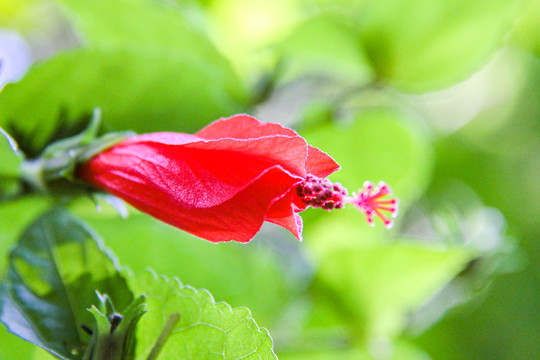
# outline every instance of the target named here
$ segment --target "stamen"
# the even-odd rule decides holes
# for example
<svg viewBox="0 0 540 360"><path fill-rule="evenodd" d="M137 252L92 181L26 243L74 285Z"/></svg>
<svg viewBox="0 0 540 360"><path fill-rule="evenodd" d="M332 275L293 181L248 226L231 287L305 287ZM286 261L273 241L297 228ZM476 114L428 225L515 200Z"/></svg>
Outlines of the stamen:
<svg viewBox="0 0 540 360"><path fill-rule="evenodd" d="M315 208L319 207L329 211L335 209L343 208L345 205L345 200L347 196L347 190L338 183L333 183L328 179L322 179L309 175L302 183L297 186L297 194L301 199L304 204L309 205Z"/></svg>
<svg viewBox="0 0 540 360"><path fill-rule="evenodd" d="M364 213L367 221L370 226L374 226L374 216L378 217L388 229L392 227L393 221L381 212L388 212L392 218L396 218L398 211L398 201L396 198L386 199L381 199L391 194L391 190L384 182L380 182L376 188L371 182L366 181L363 188L358 193L350 197L346 189L340 183L333 183L328 179L323 179L309 175L304 181L297 186L297 194L303 203L310 206L322 208L328 211L343 208L347 202L352 204Z"/></svg>

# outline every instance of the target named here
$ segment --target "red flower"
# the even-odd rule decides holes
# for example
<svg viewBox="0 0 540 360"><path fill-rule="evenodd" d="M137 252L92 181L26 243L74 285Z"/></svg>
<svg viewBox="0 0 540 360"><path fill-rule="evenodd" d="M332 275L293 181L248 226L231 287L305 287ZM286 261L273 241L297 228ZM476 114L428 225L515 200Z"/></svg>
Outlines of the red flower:
<svg viewBox="0 0 540 360"><path fill-rule="evenodd" d="M322 179L339 169L339 165L329 156L318 149L307 144L305 140L292 130L273 123L265 123L247 115L237 115L230 118L219 120L209 125L194 135L178 133L150 133L129 138L98 154L80 167L78 177L123 199L135 207L163 221L204 239L214 242L232 241L249 242L258 231L264 221L275 223L289 230L297 239L301 240L302 222L297 213L312 205L328 209L339 207L353 199L346 196L345 190L341 204L311 196L311 200L301 193L316 179Z"/></svg>

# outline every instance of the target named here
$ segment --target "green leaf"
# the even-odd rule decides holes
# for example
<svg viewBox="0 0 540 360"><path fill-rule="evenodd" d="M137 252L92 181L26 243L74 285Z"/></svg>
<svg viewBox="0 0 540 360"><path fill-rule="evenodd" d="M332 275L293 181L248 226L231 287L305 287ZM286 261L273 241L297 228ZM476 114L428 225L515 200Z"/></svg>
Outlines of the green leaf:
<svg viewBox="0 0 540 360"><path fill-rule="evenodd" d="M421 91L448 86L461 80L478 69L501 44L519 13L523 1L491 0L446 0L442 1L416 0L404 2L397 0L388 1L369 1L367 6L361 9L361 26L362 38L369 49L375 65L383 77L406 90Z"/></svg>
<svg viewBox="0 0 540 360"><path fill-rule="evenodd" d="M134 293L146 295L147 299L148 312L140 321L137 331L137 359L144 360L151 351L162 330L170 316L176 313L180 313L180 320L175 327L160 354L161 359L217 359L221 360L234 359L277 359L273 351L272 340L266 330L258 327L247 308L232 309L228 304L215 302L211 295L205 290L196 290L190 287L182 285L178 280L169 280L157 277L151 273L147 272L139 276L128 279Z"/></svg>
<svg viewBox="0 0 540 360"><path fill-rule="evenodd" d="M314 307L307 321L308 328L326 328L334 326L344 327L355 338L365 340L394 337L400 333L406 324L406 316L425 302L457 275L475 255L463 246L448 247L438 243L426 244L403 238L389 239L390 233L380 226L373 229L358 223L360 215L351 211L320 219L309 227L305 234L312 255L318 265L316 277L312 290Z"/></svg>
<svg viewBox="0 0 540 360"><path fill-rule="evenodd" d="M66 7L70 16L89 43L88 47L59 55L34 66L21 82L7 85L0 94L0 124L19 141L32 144L28 153L34 158L57 135L58 129L76 127L67 136L80 132L84 125L77 124L96 107L101 107L108 131L133 130L137 132L166 131L193 132L213 120L247 110L245 89L230 65L217 51L204 35L186 20L187 16L179 8L160 1L140 0L86 1L58 0Z"/></svg>
<svg viewBox="0 0 540 360"><path fill-rule="evenodd" d="M73 210L88 221L107 241L107 245L113 249L124 265L129 267L135 272L143 271L150 267L158 273L170 277L180 277L184 283L199 288L210 289L214 297L235 306L245 306L249 308L258 322L270 327L280 321L275 309L283 309L303 289L307 269L302 268L301 255L302 245L287 238L270 244L263 236L248 244L229 243L217 245L199 239L143 214L139 214L130 208L130 216L126 219L119 218L108 206L104 206L102 215L96 214L95 206L86 201ZM278 253L275 246L283 247Z"/></svg>
<svg viewBox="0 0 540 360"><path fill-rule="evenodd" d="M367 48L369 56L380 77L405 90L422 92L452 85L473 73L500 47L515 21L524 12L523 1L491 0L441 0L437 1L425 0L412 0L408 1L394 0L381 1L377 0L346 0L341 2L340 13L357 21L361 40ZM332 1L330 8L338 8Z"/></svg>
<svg viewBox="0 0 540 360"><path fill-rule="evenodd" d="M324 14L307 20L296 27L290 36L278 45L279 52L284 61L291 64L289 76L302 75L308 73L319 75L328 75L332 78L337 78L348 83L363 84L370 81L374 75L364 50L358 40L358 35L353 28L344 23L340 18Z"/></svg>
<svg viewBox="0 0 540 360"><path fill-rule="evenodd" d="M124 308L131 302L132 296L123 278L119 275L116 262L104 249L100 239L86 225L75 219L63 210L57 209L42 216L23 233L16 248L11 252L8 273L0 291L1 307L1 320L11 332L45 349L63 359L80 359L89 337L82 329L81 325L92 326L94 319L86 309L97 301L95 291L108 294L119 308Z"/></svg>
<svg viewBox="0 0 540 360"><path fill-rule="evenodd" d="M150 0L98 0L94 1L64 0L57 0L67 8L77 27L92 47L108 49L127 48L136 50L146 54L153 54L160 57L173 57L200 63L211 71L215 82L221 83L236 101L242 102L245 97L244 89L226 59L218 52L214 46L204 34L205 29L199 27L196 20L190 20L193 9L184 10L182 6L173 6L165 0L154 1Z"/></svg>
<svg viewBox="0 0 540 360"><path fill-rule="evenodd" d="M280 360L372 360L376 359L399 360L429 360L430 358L423 351L411 344L403 341L398 341L394 343L383 341L379 343L373 343L369 348L366 346L362 347L358 346L328 350L294 353L290 354L280 355Z"/></svg>
<svg viewBox="0 0 540 360"><path fill-rule="evenodd" d="M301 133L309 143L322 149L329 154L341 165L342 169L336 173L332 175L332 179L341 182L352 191L360 188L366 179L376 183L382 180L389 184L396 195L401 201L401 205L414 199L422 193L429 180L432 163L432 148L423 133L422 128L415 123L415 119L397 110L385 108L367 110L354 116L351 124L328 123L307 130Z"/></svg>
<svg viewBox="0 0 540 360"><path fill-rule="evenodd" d="M8 332L8 330L0 326L0 347L1 351L0 356L0 360L27 359L32 359L32 354L35 346Z"/></svg>
<svg viewBox="0 0 540 360"><path fill-rule="evenodd" d="M352 323L358 333L369 338L394 336L401 331L405 323L405 317L408 312L419 306L461 271L472 256L462 248L443 249L404 242L391 244L368 246L352 246L328 251L326 256L320 259L318 280L324 284L323 288L334 293L343 314L348 314L356 324Z"/></svg>
<svg viewBox="0 0 540 360"><path fill-rule="evenodd" d="M23 80L15 84L8 84L0 94L0 124L20 141L24 138L32 145L32 151L35 155L48 143L58 127L64 127L91 113L96 106L102 109L104 122L108 130L134 130L138 132L163 131L194 131L209 121L238 112L242 108L229 93L222 80L222 74L201 60L157 54L130 49L80 49L61 54L32 68Z"/></svg>
<svg viewBox="0 0 540 360"><path fill-rule="evenodd" d="M23 156L20 152L16 143L12 137L0 127L0 164L3 164L0 168L0 201L3 196L15 192L18 180L20 164L23 160Z"/></svg>
<svg viewBox="0 0 540 360"><path fill-rule="evenodd" d="M23 229L27 227L34 219L45 211L51 205L47 198L35 196L20 197L17 200L0 203L0 274L4 274L7 266L8 258L7 254L10 248L16 241Z"/></svg>
<svg viewBox="0 0 540 360"><path fill-rule="evenodd" d="M512 34L513 43L515 43L522 48L531 52L540 57L540 40L537 35L540 31L540 0L529 0L526 5L526 10L521 18L517 19L518 23Z"/></svg>
<svg viewBox="0 0 540 360"><path fill-rule="evenodd" d="M297 1L280 0L211 0L205 10L205 18L217 46L236 65L237 71L248 79L252 76L272 67L274 60L273 55L263 50L266 46L273 45L284 38L304 16L305 12Z"/></svg>

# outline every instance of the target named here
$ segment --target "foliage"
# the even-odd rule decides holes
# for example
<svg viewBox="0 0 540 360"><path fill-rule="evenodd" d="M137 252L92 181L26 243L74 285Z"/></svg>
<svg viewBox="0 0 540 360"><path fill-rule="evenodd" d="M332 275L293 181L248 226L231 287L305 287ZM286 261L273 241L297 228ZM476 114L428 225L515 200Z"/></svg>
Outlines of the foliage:
<svg viewBox="0 0 540 360"><path fill-rule="evenodd" d="M540 147L540 61L538 0L496 1L298 0L97 0L0 0L0 26L23 33L35 59L23 79L0 88L0 229L1 308L0 359L70 359L258 359L314 359L540 359L538 301L540 294L537 266L539 261ZM214 120L246 112L262 120L295 128L301 136L333 157L342 169L331 176L350 188L366 180L387 182L400 200L400 214L392 230L361 225L361 214L347 209L329 213L314 208L303 212L304 241L300 243L278 226L265 226L252 242L210 244L131 209L126 220L105 202L113 199L86 195L91 188L72 179L34 188L26 165L47 157L59 178L70 172L88 140L74 137L86 130L95 108L101 108L103 123L90 140L115 132L196 132ZM1 71L10 74L10 49L3 49L0 36ZM81 139L66 150L64 139ZM57 170L59 158L68 166Z"/></svg>
<svg viewBox="0 0 540 360"><path fill-rule="evenodd" d="M216 303L208 292L185 287L176 281L165 281L151 275L140 276L126 275L104 247L101 239L85 225L58 208L42 216L23 233L16 248L11 252L8 273L0 291L1 320L11 332L63 359L145 359L153 353L169 358L210 358L215 355L226 359L247 358L269 359L275 357L272 350L272 341L267 332L256 325L247 309L233 309L225 303ZM179 316L180 321L171 324L166 337L160 335L171 317ZM139 320L148 311L148 315L138 324ZM213 339L212 343L201 339ZM134 301L134 294L140 296Z"/></svg>

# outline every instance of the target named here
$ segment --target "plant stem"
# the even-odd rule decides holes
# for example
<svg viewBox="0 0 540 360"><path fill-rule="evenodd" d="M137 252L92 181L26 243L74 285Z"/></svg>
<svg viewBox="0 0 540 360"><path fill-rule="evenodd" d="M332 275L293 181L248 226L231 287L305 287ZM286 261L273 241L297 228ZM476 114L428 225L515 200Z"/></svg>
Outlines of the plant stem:
<svg viewBox="0 0 540 360"><path fill-rule="evenodd" d="M174 313L170 315L170 316L161 333L159 337L147 358L147 360L155 360L161 351L167 340L171 334L174 328L180 319L180 313Z"/></svg>

